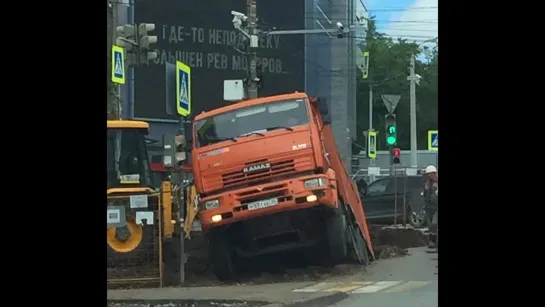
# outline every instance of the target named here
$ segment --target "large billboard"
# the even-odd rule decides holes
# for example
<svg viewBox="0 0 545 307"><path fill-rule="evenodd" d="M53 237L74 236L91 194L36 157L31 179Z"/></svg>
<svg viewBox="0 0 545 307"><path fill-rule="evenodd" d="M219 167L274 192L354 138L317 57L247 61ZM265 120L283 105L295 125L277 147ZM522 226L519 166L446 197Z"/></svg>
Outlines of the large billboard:
<svg viewBox="0 0 545 307"><path fill-rule="evenodd" d="M243 38L233 27L231 10L246 13L246 0L135 0L135 23L155 23L158 40L156 47L160 56L149 66L140 66L135 69L135 99L134 114L136 118L176 119L174 106L168 108L165 99L165 63L170 62L181 61L191 67L192 75L192 115L230 103L223 100L223 79L242 79L246 77L247 60L243 53L247 45ZM263 86L259 92L260 96L304 90L305 68L304 55L305 51L303 35L266 35L265 32L274 29L305 29L304 0L275 0L273 1L257 1L258 24L263 32L259 42L258 57L263 73Z"/></svg>

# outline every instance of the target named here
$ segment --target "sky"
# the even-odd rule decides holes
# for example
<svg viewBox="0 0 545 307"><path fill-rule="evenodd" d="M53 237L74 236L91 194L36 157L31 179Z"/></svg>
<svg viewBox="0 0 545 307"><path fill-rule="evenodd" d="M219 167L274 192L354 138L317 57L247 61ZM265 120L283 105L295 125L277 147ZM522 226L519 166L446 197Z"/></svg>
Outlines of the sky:
<svg viewBox="0 0 545 307"><path fill-rule="evenodd" d="M438 36L438 0L361 0L370 12L370 15L375 15L378 31L386 34L394 38L398 37L423 43L427 40L430 40Z"/></svg>

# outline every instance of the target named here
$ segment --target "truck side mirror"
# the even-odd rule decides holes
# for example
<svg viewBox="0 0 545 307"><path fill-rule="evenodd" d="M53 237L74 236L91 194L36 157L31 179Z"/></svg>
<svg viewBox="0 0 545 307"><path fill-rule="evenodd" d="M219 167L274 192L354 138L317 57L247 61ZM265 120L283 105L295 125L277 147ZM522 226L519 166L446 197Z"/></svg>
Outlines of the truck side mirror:
<svg viewBox="0 0 545 307"><path fill-rule="evenodd" d="M328 114L324 114L326 115L322 115L323 126L324 125L330 125L331 123L331 116Z"/></svg>
<svg viewBox="0 0 545 307"><path fill-rule="evenodd" d="M317 105L318 109L323 116L329 114L329 108L327 103L325 99L321 98L318 98L317 101Z"/></svg>

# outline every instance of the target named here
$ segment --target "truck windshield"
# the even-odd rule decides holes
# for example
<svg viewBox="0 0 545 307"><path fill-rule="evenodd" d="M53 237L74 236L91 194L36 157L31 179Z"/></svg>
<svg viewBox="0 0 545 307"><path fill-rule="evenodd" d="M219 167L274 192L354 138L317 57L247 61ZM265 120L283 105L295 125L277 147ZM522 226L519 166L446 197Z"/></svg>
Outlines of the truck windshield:
<svg viewBox="0 0 545 307"><path fill-rule="evenodd" d="M254 134L262 135L268 131L279 129L283 129L292 130L293 127L308 124L309 120L307 107L304 99L297 99L263 104L239 109L197 121L195 125L197 142L195 146L200 147L210 145L221 141L230 140L236 142L239 138Z"/></svg>
<svg viewBox="0 0 545 307"><path fill-rule="evenodd" d="M153 183L151 179L150 168L146 146L144 131L136 129L108 129L107 142L107 188L123 186L145 186L152 187Z"/></svg>

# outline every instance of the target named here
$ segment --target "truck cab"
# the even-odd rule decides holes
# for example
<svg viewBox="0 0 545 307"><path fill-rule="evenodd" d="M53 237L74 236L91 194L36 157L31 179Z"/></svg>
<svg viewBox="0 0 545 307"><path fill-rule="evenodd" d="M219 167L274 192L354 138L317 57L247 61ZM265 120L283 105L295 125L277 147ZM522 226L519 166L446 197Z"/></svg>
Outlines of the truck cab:
<svg viewBox="0 0 545 307"><path fill-rule="evenodd" d="M197 115L194 119L192 161L196 188L200 195L200 219L202 227L209 240L211 262L218 279L232 279L235 275L237 263L242 259L268 253L305 248L331 251L318 253L329 262L335 262L346 256L346 222L338 189L337 170L331 167L328 160L328 152L323 142L322 128L328 123L322 116L324 106L311 101L304 92L262 98L241 102Z"/></svg>

